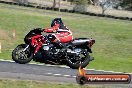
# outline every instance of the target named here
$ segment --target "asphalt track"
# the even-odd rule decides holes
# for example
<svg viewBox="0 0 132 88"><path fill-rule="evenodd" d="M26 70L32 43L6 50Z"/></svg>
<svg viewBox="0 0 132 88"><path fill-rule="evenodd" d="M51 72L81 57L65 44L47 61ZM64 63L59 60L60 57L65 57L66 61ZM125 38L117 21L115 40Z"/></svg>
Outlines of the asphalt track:
<svg viewBox="0 0 132 88"><path fill-rule="evenodd" d="M69 67L61 66L48 65L42 64L18 64L12 61L0 61L0 79L13 79L28 80L43 81L50 82L67 83L75 83L76 85L76 77L75 79L77 72L77 70L68 68ZM113 84L115 85L111 84L88 84L90 85L99 86L97 85L101 86L102 85L107 86L111 86L123 88L132 88L132 82L129 84ZM88 74L114 74L119 72L104 71L94 70L87 69L86 72ZM131 77L132 79L132 75L131 73ZM122 72L121 74L123 74Z"/></svg>

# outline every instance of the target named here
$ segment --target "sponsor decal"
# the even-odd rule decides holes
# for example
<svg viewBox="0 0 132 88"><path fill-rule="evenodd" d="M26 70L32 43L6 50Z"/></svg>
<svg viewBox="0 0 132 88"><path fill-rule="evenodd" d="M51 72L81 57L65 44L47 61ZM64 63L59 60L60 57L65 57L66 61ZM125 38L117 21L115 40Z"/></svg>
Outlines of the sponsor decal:
<svg viewBox="0 0 132 88"><path fill-rule="evenodd" d="M122 73L118 74L86 74L85 70L80 67L79 66L78 72L76 78L77 83L80 84L87 84L85 83L90 84L96 84L100 83L105 84L103 83L108 84L129 84L131 81L131 76L128 74L120 74Z"/></svg>

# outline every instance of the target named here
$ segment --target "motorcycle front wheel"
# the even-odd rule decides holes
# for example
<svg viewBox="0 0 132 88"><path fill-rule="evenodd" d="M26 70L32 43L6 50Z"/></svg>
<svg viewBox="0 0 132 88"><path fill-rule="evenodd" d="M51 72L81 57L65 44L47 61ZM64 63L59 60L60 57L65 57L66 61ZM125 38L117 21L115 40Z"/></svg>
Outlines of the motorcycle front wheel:
<svg viewBox="0 0 132 88"><path fill-rule="evenodd" d="M30 47L28 47L28 49L26 44L20 44L22 45L18 45L12 52L12 58L16 63L23 64L29 63L32 59L33 58L33 54L30 49ZM25 50L24 51L24 49L25 49Z"/></svg>

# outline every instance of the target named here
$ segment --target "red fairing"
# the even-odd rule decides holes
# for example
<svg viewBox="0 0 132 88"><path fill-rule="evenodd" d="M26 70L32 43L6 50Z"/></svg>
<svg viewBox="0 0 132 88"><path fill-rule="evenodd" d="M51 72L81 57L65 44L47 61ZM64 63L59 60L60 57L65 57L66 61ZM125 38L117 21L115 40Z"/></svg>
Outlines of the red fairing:
<svg viewBox="0 0 132 88"><path fill-rule="evenodd" d="M34 56L36 53L39 49L43 43L42 42L41 35L37 35L35 36L34 36L31 38L32 42L31 43L34 48L35 46L35 49Z"/></svg>
<svg viewBox="0 0 132 88"><path fill-rule="evenodd" d="M37 35L35 36L34 36L31 38L32 42L31 43L33 46L38 44L35 44L38 42L35 40L41 37L41 35Z"/></svg>

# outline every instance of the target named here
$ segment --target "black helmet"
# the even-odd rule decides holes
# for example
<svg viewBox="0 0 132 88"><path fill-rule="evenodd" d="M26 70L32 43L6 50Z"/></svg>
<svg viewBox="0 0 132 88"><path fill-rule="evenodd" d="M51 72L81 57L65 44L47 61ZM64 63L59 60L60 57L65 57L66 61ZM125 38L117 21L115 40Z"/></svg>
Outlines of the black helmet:
<svg viewBox="0 0 132 88"><path fill-rule="evenodd" d="M55 18L55 19L51 21L51 27L53 27L56 23L61 25L62 24L64 23L62 22L61 18Z"/></svg>

